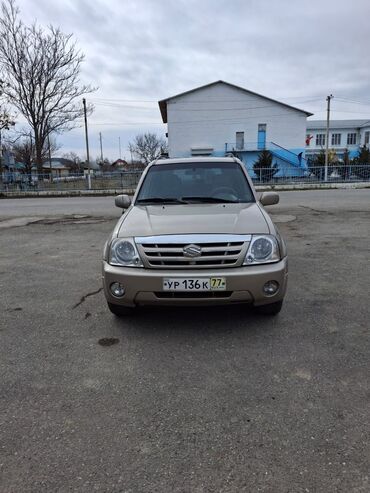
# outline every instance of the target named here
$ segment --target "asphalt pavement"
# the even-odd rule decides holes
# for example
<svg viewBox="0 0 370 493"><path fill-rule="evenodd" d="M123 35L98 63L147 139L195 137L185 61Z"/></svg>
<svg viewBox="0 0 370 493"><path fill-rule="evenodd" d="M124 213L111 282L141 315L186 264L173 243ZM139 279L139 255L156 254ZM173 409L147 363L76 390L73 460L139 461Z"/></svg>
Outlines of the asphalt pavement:
<svg viewBox="0 0 370 493"><path fill-rule="evenodd" d="M288 294L282 311L275 319L259 316L245 306L184 309L142 309L134 316L120 321L108 312L101 289L100 258L103 245L121 211L113 207L113 197L0 200L0 493L45 492L205 493L212 492L326 492L370 492L370 375L369 278L370 190L330 190L281 193L281 204L268 208L287 242L290 266Z"/></svg>

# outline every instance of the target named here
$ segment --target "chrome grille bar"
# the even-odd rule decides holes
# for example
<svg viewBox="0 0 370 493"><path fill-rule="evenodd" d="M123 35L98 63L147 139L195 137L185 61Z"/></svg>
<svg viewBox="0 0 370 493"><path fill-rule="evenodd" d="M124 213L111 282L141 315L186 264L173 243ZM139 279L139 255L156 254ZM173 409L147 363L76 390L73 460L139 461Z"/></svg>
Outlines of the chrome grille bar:
<svg viewBox="0 0 370 493"><path fill-rule="evenodd" d="M171 268L176 269L209 268L236 267L242 265L247 249L251 239L251 235L235 235L215 234L207 235L204 234L200 235L166 235L147 237L139 237L135 238L138 249L144 264L148 268L162 269ZM201 250L200 254L194 257L185 255L184 246L195 245L199 246Z"/></svg>

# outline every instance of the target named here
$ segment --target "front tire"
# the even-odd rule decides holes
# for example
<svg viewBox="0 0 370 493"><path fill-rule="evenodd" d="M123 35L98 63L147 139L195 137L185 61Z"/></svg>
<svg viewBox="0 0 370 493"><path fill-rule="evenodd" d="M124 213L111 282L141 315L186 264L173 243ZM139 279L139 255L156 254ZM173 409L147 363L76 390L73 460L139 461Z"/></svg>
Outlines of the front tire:
<svg viewBox="0 0 370 493"><path fill-rule="evenodd" d="M263 315L275 316L276 315L280 312L283 304L283 303L282 299L281 301L265 305L263 305L255 307L256 312Z"/></svg>
<svg viewBox="0 0 370 493"><path fill-rule="evenodd" d="M134 308L120 305L118 305L107 302L109 310L116 316L118 317L122 317L132 315L134 312Z"/></svg>

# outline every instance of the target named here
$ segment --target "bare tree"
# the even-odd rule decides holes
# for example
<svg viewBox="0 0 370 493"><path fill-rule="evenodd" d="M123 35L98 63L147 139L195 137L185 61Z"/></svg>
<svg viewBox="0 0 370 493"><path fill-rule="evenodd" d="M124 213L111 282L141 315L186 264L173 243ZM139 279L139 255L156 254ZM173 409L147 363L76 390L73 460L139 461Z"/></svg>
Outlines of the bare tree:
<svg viewBox="0 0 370 493"><path fill-rule="evenodd" d="M25 118L33 130L37 168L42 173L42 153L48 136L52 133L66 131L78 126L77 120L83 115L83 108L79 100L81 96L93 90L90 86L81 84L79 77L81 65L85 56L77 49L71 35L67 35L61 32L59 28L51 26L46 30L34 23L29 26L25 25L19 17L19 10L13 0L3 0L1 4L0 29L0 75L5 82L3 91L9 101Z"/></svg>
<svg viewBox="0 0 370 493"><path fill-rule="evenodd" d="M82 161L78 155L74 152L71 151L71 152L63 154L62 158L67 160L71 163L69 167L70 172L75 173L79 173L83 172L83 166Z"/></svg>
<svg viewBox="0 0 370 493"><path fill-rule="evenodd" d="M0 178L2 173L3 168L2 163L3 155L2 130L8 130L15 125L14 119L9 110L6 106L3 96L4 92L4 81L0 79Z"/></svg>
<svg viewBox="0 0 370 493"><path fill-rule="evenodd" d="M36 147L35 142L31 134L27 134L26 132L22 132L12 143L12 149L16 161L20 162L25 165L25 171L27 174L31 174L32 168L36 161ZM49 149L48 144L50 141L50 155L53 155L60 147L53 138L49 138L42 149L41 156L43 163L47 162L49 158Z"/></svg>
<svg viewBox="0 0 370 493"><path fill-rule="evenodd" d="M137 135L132 143L130 142L128 147L130 152L138 157L142 161L147 165L148 164L155 159L157 159L160 155L168 152L168 148L165 139L162 138L153 133L147 133L143 134Z"/></svg>
<svg viewBox="0 0 370 493"><path fill-rule="evenodd" d="M102 162L101 158L97 158L96 161L96 162L99 166L101 171L104 172L111 172L116 171L117 168L111 162L108 158L104 158Z"/></svg>

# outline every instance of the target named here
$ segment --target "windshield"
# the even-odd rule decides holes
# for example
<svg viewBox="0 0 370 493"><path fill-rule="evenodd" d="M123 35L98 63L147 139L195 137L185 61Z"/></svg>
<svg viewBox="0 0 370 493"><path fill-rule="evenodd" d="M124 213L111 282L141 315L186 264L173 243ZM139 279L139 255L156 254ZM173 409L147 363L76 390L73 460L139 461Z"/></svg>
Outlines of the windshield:
<svg viewBox="0 0 370 493"><path fill-rule="evenodd" d="M196 162L194 163L156 164L150 168L139 191L136 202L138 204L159 204L164 203L168 204L189 203L246 203L255 201L251 188L239 164L235 162Z"/></svg>

